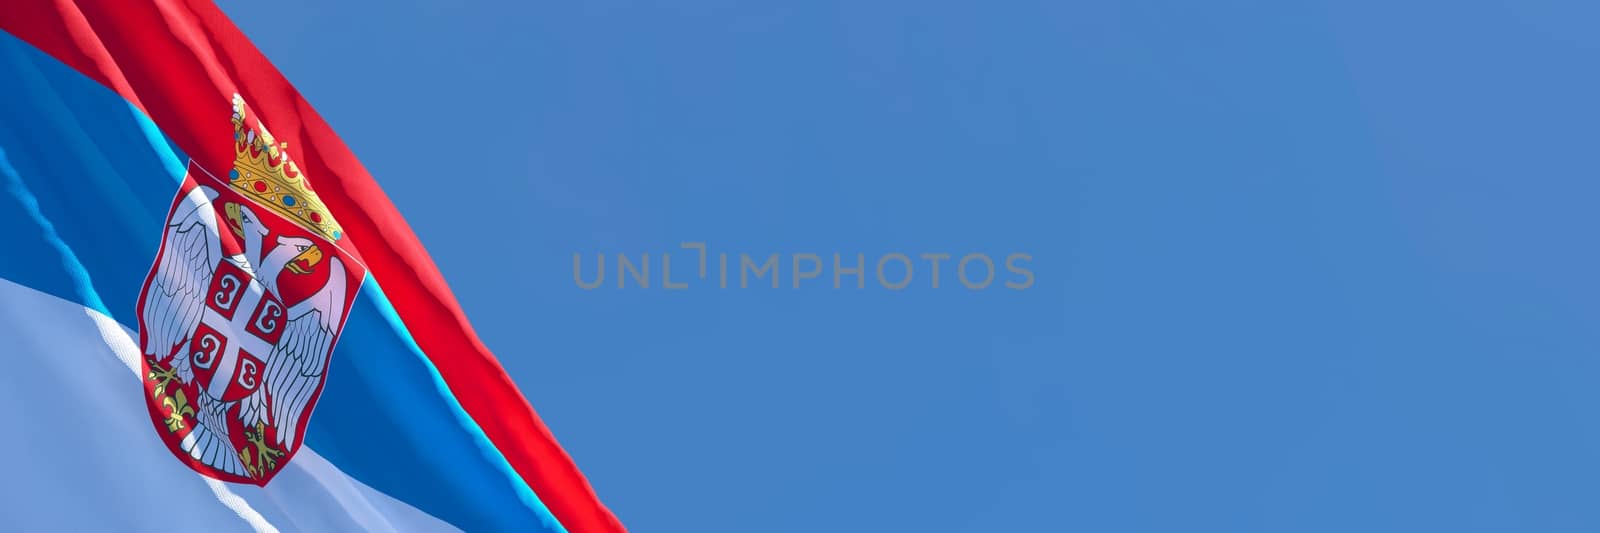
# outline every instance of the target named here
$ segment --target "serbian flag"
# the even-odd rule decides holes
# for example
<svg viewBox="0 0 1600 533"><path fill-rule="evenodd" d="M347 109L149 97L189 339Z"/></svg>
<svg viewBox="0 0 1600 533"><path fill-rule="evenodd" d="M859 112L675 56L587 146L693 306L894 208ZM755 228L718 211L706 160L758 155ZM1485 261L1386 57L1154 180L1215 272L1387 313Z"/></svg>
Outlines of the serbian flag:
<svg viewBox="0 0 1600 533"><path fill-rule="evenodd" d="M616 532L623 530L487 349L480 343L422 246L367 172L323 120L215 5L206 0L7 0L0 4L0 360L2 529L29 531L260 531L431 530Z"/></svg>

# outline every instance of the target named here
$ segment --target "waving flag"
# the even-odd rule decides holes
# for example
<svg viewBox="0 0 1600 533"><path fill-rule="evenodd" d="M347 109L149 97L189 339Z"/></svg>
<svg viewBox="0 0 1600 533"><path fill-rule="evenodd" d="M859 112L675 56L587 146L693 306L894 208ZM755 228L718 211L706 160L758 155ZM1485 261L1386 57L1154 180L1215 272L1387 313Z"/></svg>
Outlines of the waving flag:
<svg viewBox="0 0 1600 533"><path fill-rule="evenodd" d="M0 7L0 353L6 372L0 377L3 471L5 530L464 530L613 532L624 531L475 334L415 236L356 159L316 113L214 5L205 0L7 0Z"/></svg>

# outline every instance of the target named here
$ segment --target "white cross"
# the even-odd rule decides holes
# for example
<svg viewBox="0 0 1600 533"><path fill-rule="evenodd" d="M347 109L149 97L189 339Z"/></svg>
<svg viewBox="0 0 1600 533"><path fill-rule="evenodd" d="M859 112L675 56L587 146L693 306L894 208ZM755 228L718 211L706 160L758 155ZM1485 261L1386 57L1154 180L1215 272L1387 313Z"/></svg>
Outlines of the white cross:
<svg viewBox="0 0 1600 533"><path fill-rule="evenodd" d="M230 321L208 305L203 307L202 323L226 338L226 346L219 360L215 351L198 350L193 355L193 365L209 370L213 365L217 367L206 389L213 397L222 398L241 360L239 353L242 348L261 359L268 357L274 348L272 344L250 332L247 328L254 318L258 330L269 333L282 326L284 310L279 303L269 300L259 316L254 316L257 306L263 298L264 286L254 279L239 272L220 271L223 292L210 294L208 304L226 302L229 297L239 298L233 309L233 317ZM244 360L247 367L239 376L238 384L245 389L253 389L259 385L260 370L254 361ZM245 291L227 290L247 281Z"/></svg>

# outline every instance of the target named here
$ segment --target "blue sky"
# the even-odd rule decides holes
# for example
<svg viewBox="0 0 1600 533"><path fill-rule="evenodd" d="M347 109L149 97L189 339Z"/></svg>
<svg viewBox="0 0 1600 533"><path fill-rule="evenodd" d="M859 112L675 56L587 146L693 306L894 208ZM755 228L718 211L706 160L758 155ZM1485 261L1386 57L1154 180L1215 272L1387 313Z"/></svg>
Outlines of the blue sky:
<svg viewBox="0 0 1600 533"><path fill-rule="evenodd" d="M1600 426L1592 412L1600 397L1597 219L1596 7L1576 0L1477 2L625 2L227 2L219 2L345 138L414 226L485 339L618 515L636 531L1585 531L1600 525ZM1026 290L963 290L946 269L941 288L830 290L827 280L799 289L580 290L572 281L571 254L673 252L682 241L706 241L713 253L1030 254L1037 283ZM673 271L689 273L691 253L677 252Z"/></svg>

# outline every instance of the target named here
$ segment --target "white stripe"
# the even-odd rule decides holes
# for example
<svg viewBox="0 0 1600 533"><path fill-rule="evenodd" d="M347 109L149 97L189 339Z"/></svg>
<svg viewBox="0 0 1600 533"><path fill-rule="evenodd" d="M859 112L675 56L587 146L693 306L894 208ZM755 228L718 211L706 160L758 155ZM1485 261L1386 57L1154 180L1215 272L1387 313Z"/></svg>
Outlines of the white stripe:
<svg viewBox="0 0 1600 533"><path fill-rule="evenodd" d="M0 440L0 494L0 512L6 530L229 531L456 531L449 525L351 478L309 448L303 448L267 488L224 483L199 476L180 463L161 443L141 401L139 352L134 333L97 311L0 279L0 430L7 436Z"/></svg>
<svg viewBox="0 0 1600 533"><path fill-rule="evenodd" d="M258 512L253 509L247 501L230 491L224 483L210 478L204 478L203 480L221 503L233 511L258 533L279 533L278 529L271 524Z"/></svg>

